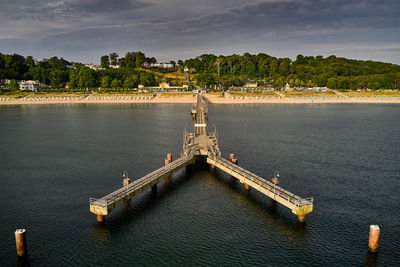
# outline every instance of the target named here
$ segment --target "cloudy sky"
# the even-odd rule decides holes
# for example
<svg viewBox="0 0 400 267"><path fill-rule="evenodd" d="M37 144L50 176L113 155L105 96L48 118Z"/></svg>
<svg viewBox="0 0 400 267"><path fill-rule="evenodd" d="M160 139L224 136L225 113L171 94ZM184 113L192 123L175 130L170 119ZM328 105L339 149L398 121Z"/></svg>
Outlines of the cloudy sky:
<svg viewBox="0 0 400 267"><path fill-rule="evenodd" d="M99 63L100 56L114 52L122 56L128 51L143 51L148 56L155 56L159 61L185 59L207 53L222 55L263 52L273 56L294 58L297 54L329 56L333 54L350 58L375 60L400 64L400 0L0 0L0 52L31 55L38 59L59 56L69 60L87 63Z"/></svg>

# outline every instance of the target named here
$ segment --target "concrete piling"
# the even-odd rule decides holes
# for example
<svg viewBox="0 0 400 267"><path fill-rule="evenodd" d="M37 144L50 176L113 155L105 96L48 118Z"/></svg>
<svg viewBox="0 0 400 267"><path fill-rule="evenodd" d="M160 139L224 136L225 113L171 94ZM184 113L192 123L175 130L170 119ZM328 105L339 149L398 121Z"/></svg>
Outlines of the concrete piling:
<svg viewBox="0 0 400 267"><path fill-rule="evenodd" d="M16 248L17 252L17 256L22 257L27 255L27 249L26 234L26 230L24 229L17 229L15 232Z"/></svg>
<svg viewBox="0 0 400 267"><path fill-rule="evenodd" d="M371 252L375 252L377 251L379 246L380 228L378 225L370 225L369 240L369 249Z"/></svg>

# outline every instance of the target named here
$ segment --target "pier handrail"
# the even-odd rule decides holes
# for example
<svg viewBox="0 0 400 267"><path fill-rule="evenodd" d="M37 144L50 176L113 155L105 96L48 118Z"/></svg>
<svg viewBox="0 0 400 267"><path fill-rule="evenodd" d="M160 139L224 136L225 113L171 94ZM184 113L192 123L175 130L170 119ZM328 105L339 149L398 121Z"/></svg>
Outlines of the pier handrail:
<svg viewBox="0 0 400 267"><path fill-rule="evenodd" d="M113 192L99 199L91 198L89 200L90 204L93 204L98 206L105 207L126 197L130 194L144 186L150 184L161 176L165 175L175 169L183 165L189 161L193 159L194 155L192 152L187 155L185 155L173 161L169 164L158 169L136 180L126 186L116 190Z"/></svg>
<svg viewBox="0 0 400 267"><path fill-rule="evenodd" d="M302 198L296 195L273 183L255 174L250 172L243 168L219 156L216 156L212 154L209 154L208 157L213 160L217 163L222 165L232 171L241 175L267 190L276 195L292 203L298 207L306 206L313 203L313 198Z"/></svg>

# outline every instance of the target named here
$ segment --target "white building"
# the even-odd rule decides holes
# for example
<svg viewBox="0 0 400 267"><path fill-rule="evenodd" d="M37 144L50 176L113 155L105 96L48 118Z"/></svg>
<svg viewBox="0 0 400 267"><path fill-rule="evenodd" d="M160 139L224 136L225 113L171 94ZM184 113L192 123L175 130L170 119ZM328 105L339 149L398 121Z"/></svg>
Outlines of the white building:
<svg viewBox="0 0 400 267"><path fill-rule="evenodd" d="M27 80L29 81L21 81L19 85L20 86L20 90L24 90L35 91L43 86L40 82L36 80L37 81L31 80Z"/></svg>
<svg viewBox="0 0 400 267"><path fill-rule="evenodd" d="M96 71L100 70L104 70L104 68L99 65L89 64L85 64L85 66L91 69Z"/></svg>
<svg viewBox="0 0 400 267"><path fill-rule="evenodd" d="M163 69L174 68L175 66L175 64L170 62L150 63L146 62L141 65L145 68L165 68Z"/></svg>
<svg viewBox="0 0 400 267"><path fill-rule="evenodd" d="M247 82L244 86L244 88L256 88L258 85L257 81L256 83Z"/></svg>

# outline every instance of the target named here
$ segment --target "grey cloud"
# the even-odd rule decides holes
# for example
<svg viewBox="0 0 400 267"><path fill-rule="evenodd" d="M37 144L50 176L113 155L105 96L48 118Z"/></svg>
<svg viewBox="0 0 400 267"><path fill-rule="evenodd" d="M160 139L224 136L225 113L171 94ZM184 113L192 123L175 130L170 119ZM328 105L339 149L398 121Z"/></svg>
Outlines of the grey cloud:
<svg viewBox="0 0 400 267"><path fill-rule="evenodd" d="M400 1L396 0L274 0L255 1L237 0L231 1L225 0L216 4L209 0L164 0L160 2L153 0L130 0L108 1L104 0L62 1L15 0L13 6L6 4L7 12L0 10L0 24L3 16L12 16L22 21L28 17L44 20L45 24L32 31L32 36L42 36L37 40L29 42L29 48L39 51L43 49L73 54L78 52L87 58L104 51L116 51L122 55L127 51L138 50L159 55L165 54L168 60L168 54L188 57L195 56L200 52L218 53L263 52L279 56L289 56L306 52L326 54L343 53L347 56L353 52L355 56L373 57L370 51L378 51L379 44L385 44L389 47L395 47L400 41L400 20L398 14L400 7ZM388 49L375 55L400 62L397 50ZM7 37L11 33L0 30L0 36ZM60 22L67 21L54 27L49 22ZM0 38L0 47L9 47ZM365 44L366 48L356 50L361 44ZM97 61L101 54L97 54Z"/></svg>
<svg viewBox="0 0 400 267"><path fill-rule="evenodd" d="M64 21L70 21L84 18L85 16L104 15L112 16L117 14L142 8L149 6L149 3L139 0L115 0L111 1L105 0L62 0L58 1L40 0L24 1L18 0L12 2L4 3L2 10L0 14L8 15L13 19L18 20L29 19L43 21L57 21L55 22Z"/></svg>

